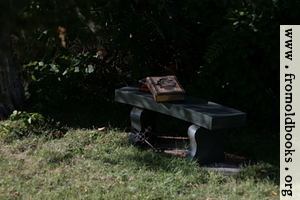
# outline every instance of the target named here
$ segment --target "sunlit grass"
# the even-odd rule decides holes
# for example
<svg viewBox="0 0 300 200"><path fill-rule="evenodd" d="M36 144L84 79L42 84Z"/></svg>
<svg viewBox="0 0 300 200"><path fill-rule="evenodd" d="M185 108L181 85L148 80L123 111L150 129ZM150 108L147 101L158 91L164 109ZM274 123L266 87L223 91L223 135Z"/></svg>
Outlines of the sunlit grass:
<svg viewBox="0 0 300 200"><path fill-rule="evenodd" d="M185 199L226 199L230 200L251 199L279 199L278 193L279 189L270 173L275 167L266 163L245 167L239 174L231 175L225 175L200 169L196 162L191 160L155 152L151 150L142 150L127 144L128 133L119 130L109 129L102 130L78 129L70 129L65 136L59 139L51 139L40 136L27 137L7 143L0 139L0 199Z"/></svg>

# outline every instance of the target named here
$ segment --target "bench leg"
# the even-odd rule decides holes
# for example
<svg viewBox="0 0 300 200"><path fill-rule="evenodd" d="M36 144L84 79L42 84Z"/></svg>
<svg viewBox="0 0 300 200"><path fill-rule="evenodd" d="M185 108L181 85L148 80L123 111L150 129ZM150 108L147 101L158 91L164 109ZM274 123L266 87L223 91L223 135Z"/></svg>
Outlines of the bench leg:
<svg viewBox="0 0 300 200"><path fill-rule="evenodd" d="M197 162L202 165L215 163L223 161L225 157L224 152L223 146L226 132L225 130L221 130L211 131L196 125L191 125L188 130L188 134L190 141L190 148L187 154L187 157L195 159L197 159Z"/></svg>
<svg viewBox="0 0 300 200"><path fill-rule="evenodd" d="M156 117L156 113L148 110L143 109L136 107L134 107L131 112L130 115L131 122L131 126L133 130L129 137L129 142L135 144L140 141L141 141L141 138L137 137L137 135L135 132L141 133L145 133L148 137L149 135L149 133L147 133L147 129L148 131L150 126L151 131L155 131Z"/></svg>

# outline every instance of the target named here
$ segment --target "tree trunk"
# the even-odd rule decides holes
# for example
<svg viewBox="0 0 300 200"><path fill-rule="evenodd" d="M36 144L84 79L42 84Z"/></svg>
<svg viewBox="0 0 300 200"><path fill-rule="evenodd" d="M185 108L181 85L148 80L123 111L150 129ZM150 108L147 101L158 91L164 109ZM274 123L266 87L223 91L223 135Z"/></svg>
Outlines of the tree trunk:
<svg viewBox="0 0 300 200"><path fill-rule="evenodd" d="M25 107L25 98L24 89L21 83L16 70L13 65L12 54L12 47L10 37L10 32L8 26L7 28L3 27L0 32L0 119L2 119L10 114L15 110L23 110Z"/></svg>

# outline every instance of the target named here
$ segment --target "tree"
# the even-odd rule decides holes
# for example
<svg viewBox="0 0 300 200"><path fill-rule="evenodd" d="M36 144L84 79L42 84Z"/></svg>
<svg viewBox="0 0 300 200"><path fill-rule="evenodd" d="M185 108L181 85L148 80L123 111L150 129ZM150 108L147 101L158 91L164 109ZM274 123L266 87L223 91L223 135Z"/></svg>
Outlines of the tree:
<svg viewBox="0 0 300 200"><path fill-rule="evenodd" d="M294 0L284 1L258 0L243 1L191 0L184 1L176 0L84 0L49 1L35 0L26 0L19 2L12 0L2 1L2 10L0 17L6 19L2 25L1 35L0 90L0 116L7 114L13 109L20 109L24 107L23 92L16 74L11 57L11 45L9 41L9 35L16 26L20 28L20 23L14 25L10 23L13 19L24 20L22 29L31 30L22 32L26 39L26 46L34 46L28 51L21 51L31 53L23 63L28 65L26 69L32 79L28 88L34 102L52 101L55 106L59 100L68 101L78 94L78 99L96 94L107 95L101 90L108 86L112 95L114 89L122 84L121 80L136 82L140 78L151 75L162 75L172 73L176 73L189 94L221 103L247 112L254 119L259 119L254 115L265 116L262 121L268 120L272 124L277 113L274 108L277 104L279 97L277 74L279 70L278 51L279 44L277 26L281 24L294 23L299 21L299 13ZM18 10L23 12L18 15Z"/></svg>
<svg viewBox="0 0 300 200"><path fill-rule="evenodd" d="M1 2L1 8L0 21L1 25L0 32L0 119L10 114L15 109L19 110L23 110L25 107L25 99L24 90L20 80L13 62L12 55L12 48L10 35L12 26L11 22L8 21L7 17L11 17L12 12L11 14L12 8L10 4L12 2L3 0Z"/></svg>

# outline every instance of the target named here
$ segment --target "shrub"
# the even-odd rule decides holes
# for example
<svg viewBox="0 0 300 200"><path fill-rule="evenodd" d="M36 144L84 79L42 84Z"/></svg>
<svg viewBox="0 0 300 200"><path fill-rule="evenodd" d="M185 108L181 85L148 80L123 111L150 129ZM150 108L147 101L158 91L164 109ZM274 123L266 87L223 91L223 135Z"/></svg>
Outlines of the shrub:
<svg viewBox="0 0 300 200"><path fill-rule="evenodd" d="M52 138L64 135L62 133L63 129L60 128L56 126L51 125L41 114L37 113L29 113L25 111L16 111L16 110L10 115L9 119L0 122L0 138L4 139L5 142L10 142L14 140L19 139L33 135L43 135Z"/></svg>

